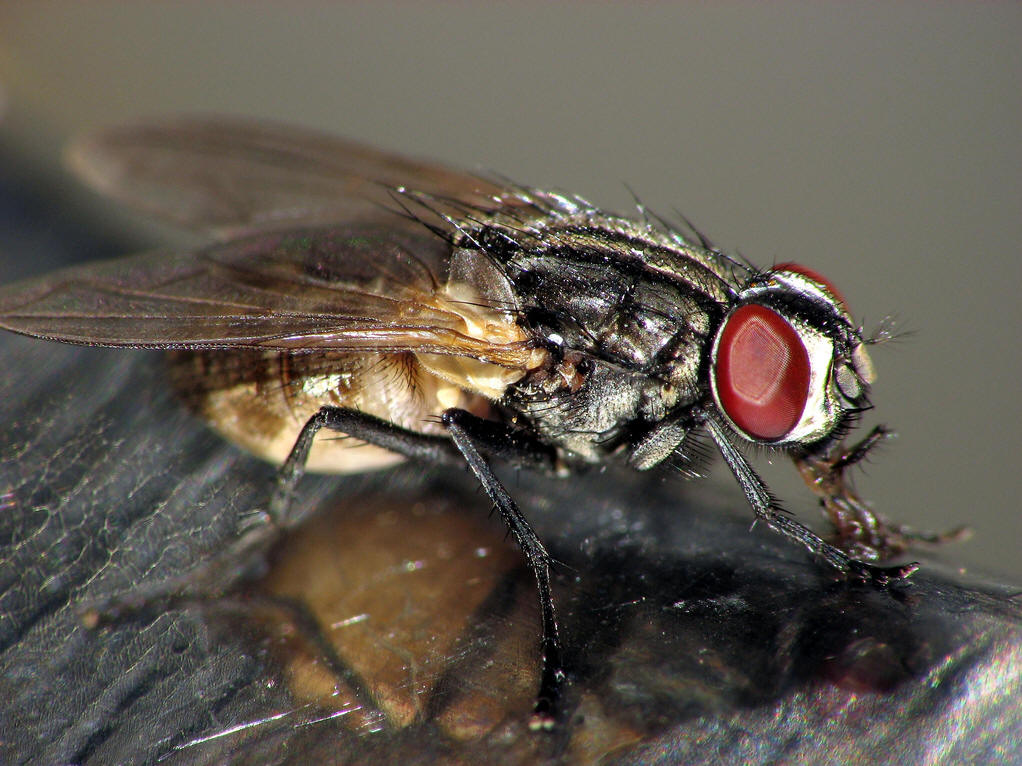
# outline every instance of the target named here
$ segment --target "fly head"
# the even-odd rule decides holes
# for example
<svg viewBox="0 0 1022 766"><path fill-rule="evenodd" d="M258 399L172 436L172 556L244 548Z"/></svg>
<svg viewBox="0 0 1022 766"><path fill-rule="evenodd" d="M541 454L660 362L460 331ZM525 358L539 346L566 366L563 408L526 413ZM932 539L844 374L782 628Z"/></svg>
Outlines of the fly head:
<svg viewBox="0 0 1022 766"><path fill-rule="evenodd" d="M712 347L710 379L714 403L730 427L748 442L796 451L814 451L833 441L856 414L869 406L868 393L875 376L862 334L853 321L844 300L830 282L812 270L793 264L782 264L754 276L737 295L716 334Z"/></svg>

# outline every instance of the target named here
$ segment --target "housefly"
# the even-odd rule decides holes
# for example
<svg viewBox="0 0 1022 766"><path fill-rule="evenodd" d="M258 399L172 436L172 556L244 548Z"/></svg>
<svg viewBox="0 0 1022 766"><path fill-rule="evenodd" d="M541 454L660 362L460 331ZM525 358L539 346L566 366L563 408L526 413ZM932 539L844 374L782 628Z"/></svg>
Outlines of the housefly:
<svg viewBox="0 0 1022 766"><path fill-rule="evenodd" d="M280 527L287 526L290 496L303 470L351 473L410 458L470 468L500 513L537 580L542 622L542 674L532 725L552 726L563 678L547 551L491 467L493 459L558 474L617 459L641 471L690 456L702 435L713 440L759 519L847 575L881 584L910 575L916 565L884 568L871 563L903 552L914 533L882 521L844 482L844 472L885 435L879 428L846 451L840 439L868 404L874 373L864 335L837 289L819 273L791 263L760 270L728 257L689 227L675 228L641 210L634 220L600 210L579 197L495 181L301 130L226 119L186 119L116 128L87 137L71 148L70 163L88 183L107 194L209 236L213 243L197 251L156 253L71 268L0 289L0 326L25 335L77 344L172 350L174 372L194 407L225 437L282 468L268 515ZM834 543L826 541L784 512L742 453L749 444L789 454L837 527ZM347 439L315 439L321 429L347 435Z"/></svg>

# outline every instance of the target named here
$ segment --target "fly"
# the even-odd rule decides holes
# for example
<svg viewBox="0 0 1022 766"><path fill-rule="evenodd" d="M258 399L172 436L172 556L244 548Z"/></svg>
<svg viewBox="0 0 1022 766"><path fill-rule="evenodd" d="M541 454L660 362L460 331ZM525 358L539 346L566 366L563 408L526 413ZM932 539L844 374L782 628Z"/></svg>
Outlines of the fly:
<svg viewBox="0 0 1022 766"><path fill-rule="evenodd" d="M406 457L471 469L520 546L537 583L542 623L542 675L532 722L535 729L552 727L565 678L550 583L550 556L490 466L493 459L559 474L616 459L642 471L690 454L699 435L711 437L752 506L755 517L851 577L882 584L909 576L917 566L880 567L872 562L902 553L913 539L941 540L886 523L846 486L843 473L886 434L880 427L846 452L840 440L868 404L874 373L866 338L836 288L817 272L791 263L758 270L728 257L700 236L643 214L635 220L604 212L578 197L493 181L301 130L226 119L191 119L114 128L79 141L70 154L73 167L97 190L212 237L213 243L194 252L149 254L67 269L0 289L0 327L35 337L77 344L172 350L174 374L193 407L229 440L282 467L268 513L278 529L288 526L291 493L304 470L339 473L368 470ZM749 444L789 454L837 528L834 545L785 513L742 453ZM323 428L351 438L315 439Z"/></svg>

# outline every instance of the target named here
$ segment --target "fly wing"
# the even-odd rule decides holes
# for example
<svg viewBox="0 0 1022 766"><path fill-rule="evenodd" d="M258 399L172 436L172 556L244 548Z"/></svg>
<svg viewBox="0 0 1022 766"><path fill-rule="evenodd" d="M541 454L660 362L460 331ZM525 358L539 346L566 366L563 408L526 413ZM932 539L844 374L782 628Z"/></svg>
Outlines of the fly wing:
<svg viewBox="0 0 1022 766"><path fill-rule="evenodd" d="M100 192L176 224L225 239L243 233L290 227L380 219L381 207L395 208L395 189L408 189L431 197L429 208L438 213L463 212L466 207L487 210L498 206L505 189L479 177L367 147L360 144L295 127L228 118L182 118L106 129L79 139L68 151L69 164L83 179Z"/></svg>
<svg viewBox="0 0 1022 766"><path fill-rule="evenodd" d="M288 351L294 353L337 351L421 352L472 357L511 368L524 368L532 350L509 313L487 308L444 293L451 245L423 229L413 232L374 223L340 227L264 233L185 254L152 253L71 268L0 288L0 327L19 333L77 344L149 348L231 349L240 348Z"/></svg>

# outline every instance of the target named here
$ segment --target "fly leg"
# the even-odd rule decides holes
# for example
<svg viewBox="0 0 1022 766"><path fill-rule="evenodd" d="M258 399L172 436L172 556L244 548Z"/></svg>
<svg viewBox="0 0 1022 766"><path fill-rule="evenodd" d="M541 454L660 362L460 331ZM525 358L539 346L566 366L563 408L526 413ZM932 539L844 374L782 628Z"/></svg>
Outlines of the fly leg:
<svg viewBox="0 0 1022 766"><path fill-rule="evenodd" d="M496 434L491 429L491 424L463 410L451 409L444 412L443 421L454 443L500 513L511 534L524 554L536 580L540 603L542 627L542 658L541 681L530 725L533 730L550 730L554 726L564 675L550 580L551 558L537 535L505 488L500 482L479 450L479 446L493 445L500 449L507 449L508 442L494 442L489 439Z"/></svg>
<svg viewBox="0 0 1022 766"><path fill-rule="evenodd" d="M285 528L300 522L293 514L292 499L296 486L305 472L306 462L316 434L324 428L343 433L350 437L378 446L409 458L444 465L463 467L465 460L447 437L416 433L387 421L357 410L325 406L310 418L303 427L289 455L278 471L275 490L269 504L268 519L272 524Z"/></svg>
<svg viewBox="0 0 1022 766"><path fill-rule="evenodd" d="M871 560L880 560L900 555L917 543L938 544L961 539L969 533L965 526L942 534L916 530L891 522L875 511L869 503L859 497L846 479L846 470L865 459L871 450L892 435L882 426L876 426L863 440L846 449L840 447L831 453L798 457L794 461L804 481L818 497L823 510L835 528L835 542L843 549L860 558Z"/></svg>
<svg viewBox="0 0 1022 766"><path fill-rule="evenodd" d="M550 556L537 535L490 467L486 457L496 457L520 466L553 469L554 453L529 435L508 426L479 418L464 410L450 409L443 413L442 421L452 438L420 434L356 410L324 407L307 422L279 473L277 487L270 505L270 517L283 526L294 522L290 513L290 498L302 474L314 436L324 427L412 458L446 465L469 466L494 504L522 552L537 582L542 620L542 662L541 681L530 726L533 730L553 728L564 676L550 581Z"/></svg>
<svg viewBox="0 0 1022 766"><path fill-rule="evenodd" d="M752 507L757 518L763 521L772 529L794 541L800 543L842 573L883 586L890 582L905 579L918 569L919 565L915 562L895 567L882 567L856 559L826 541L789 515L770 494L762 480L733 444L723 426L712 415L705 413L704 423L718 447L726 463L739 483Z"/></svg>

